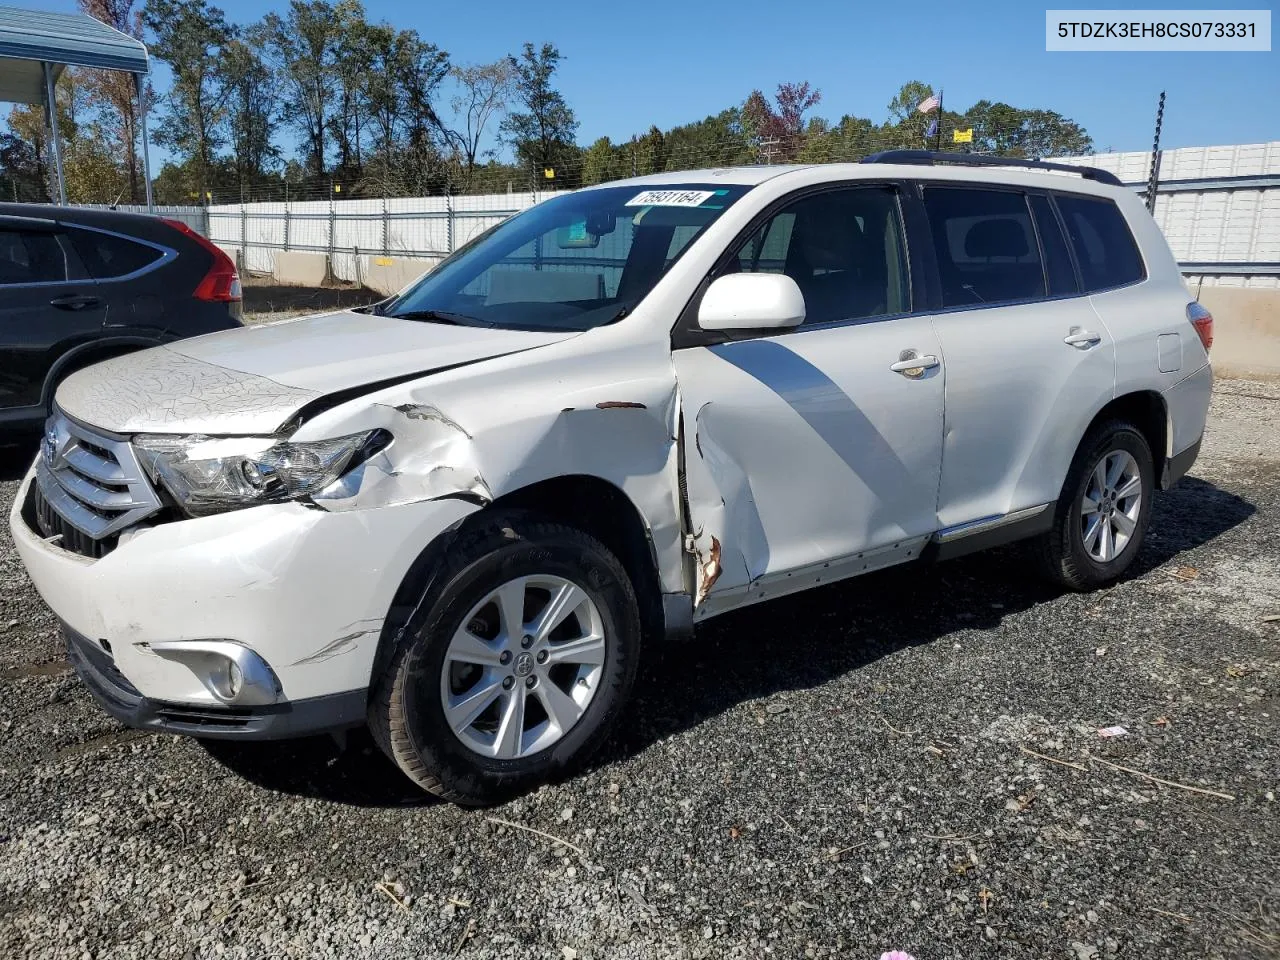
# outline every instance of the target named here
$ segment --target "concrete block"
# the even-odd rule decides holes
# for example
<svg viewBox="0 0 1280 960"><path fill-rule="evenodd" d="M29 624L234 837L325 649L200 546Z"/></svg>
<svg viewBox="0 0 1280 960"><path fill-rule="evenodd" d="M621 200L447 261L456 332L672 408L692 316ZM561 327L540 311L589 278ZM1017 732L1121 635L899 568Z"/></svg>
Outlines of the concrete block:
<svg viewBox="0 0 1280 960"><path fill-rule="evenodd" d="M1280 289L1207 286L1200 290L1199 301L1214 315L1214 341L1211 354L1216 373L1221 376L1262 377L1267 379L1280 377Z"/></svg>
<svg viewBox="0 0 1280 960"><path fill-rule="evenodd" d="M291 251L276 251L274 261L273 277L276 281L283 284L316 287L322 286L329 274L328 255L320 253L311 253Z"/></svg>
<svg viewBox="0 0 1280 960"><path fill-rule="evenodd" d="M437 265L442 258L421 258L391 257L376 255L362 255L361 280L365 286L383 295L390 295L398 293Z"/></svg>

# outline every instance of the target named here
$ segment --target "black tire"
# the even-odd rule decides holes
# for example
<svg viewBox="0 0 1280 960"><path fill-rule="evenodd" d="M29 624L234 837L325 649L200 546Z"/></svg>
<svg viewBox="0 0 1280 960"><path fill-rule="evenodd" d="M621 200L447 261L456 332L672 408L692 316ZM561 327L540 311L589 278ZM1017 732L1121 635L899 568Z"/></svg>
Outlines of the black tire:
<svg viewBox="0 0 1280 960"><path fill-rule="evenodd" d="M1149 522L1154 486L1154 459L1143 433L1134 424L1120 420L1112 420L1097 425L1085 436L1073 460L1057 504L1052 528L1032 542L1032 550L1044 575L1057 584L1073 591L1087 591L1109 585L1121 578L1141 550ZM1137 465L1141 482L1141 498L1135 529L1122 549L1109 562L1100 562L1086 549L1082 529L1082 501L1089 487L1094 469L1103 458L1118 450L1130 453Z"/></svg>
<svg viewBox="0 0 1280 960"><path fill-rule="evenodd" d="M434 577L416 620L407 626L405 638L375 682L369 710L370 729L382 749L418 786L449 801L465 805L487 805L503 801L550 780L561 779L575 770L607 739L627 700L637 671L641 634L638 606L632 585L620 563L601 542L577 529L520 512L506 512L461 528ZM440 693L441 672L451 637L469 612L491 591L514 578L541 574L566 578L585 591L601 615L606 641L605 661L597 689L581 717L554 744L536 753L513 759L487 758L467 747L448 724Z"/></svg>

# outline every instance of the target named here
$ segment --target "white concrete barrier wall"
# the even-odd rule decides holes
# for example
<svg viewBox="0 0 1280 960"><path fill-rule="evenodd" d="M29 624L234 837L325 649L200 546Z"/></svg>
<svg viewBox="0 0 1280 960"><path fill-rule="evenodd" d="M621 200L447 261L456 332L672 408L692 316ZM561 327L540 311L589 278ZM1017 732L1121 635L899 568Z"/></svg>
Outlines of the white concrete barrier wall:
<svg viewBox="0 0 1280 960"><path fill-rule="evenodd" d="M280 284L313 287L319 287L328 279L329 269L328 255L321 253L315 253L291 251L277 251L274 260L272 276Z"/></svg>
<svg viewBox="0 0 1280 960"><path fill-rule="evenodd" d="M388 296L399 292L431 270L443 258L416 258L386 257L379 255L362 255L357 266L362 275L363 285L381 294Z"/></svg>
<svg viewBox="0 0 1280 960"><path fill-rule="evenodd" d="M488 228L540 201L551 193L513 192L502 194L468 196L317 201L264 202L191 208L207 218L210 239L229 249L243 250L243 262L249 271L274 275L276 255L287 246L290 252L328 253L332 277L351 282L364 282L368 256L437 260Z"/></svg>

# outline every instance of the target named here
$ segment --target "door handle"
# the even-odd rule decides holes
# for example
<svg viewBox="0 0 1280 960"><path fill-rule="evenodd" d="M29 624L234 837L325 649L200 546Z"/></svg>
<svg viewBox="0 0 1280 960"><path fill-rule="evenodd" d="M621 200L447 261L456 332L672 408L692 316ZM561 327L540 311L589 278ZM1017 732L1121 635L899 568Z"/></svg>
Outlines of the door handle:
<svg viewBox="0 0 1280 960"><path fill-rule="evenodd" d="M926 370L939 366L940 361L936 356L930 355L921 356L913 348L901 352L900 359L888 367L892 372L900 373L909 378L916 379L923 377Z"/></svg>
<svg viewBox="0 0 1280 960"><path fill-rule="evenodd" d="M1101 335L1097 333L1085 330L1079 327L1072 327L1069 332L1068 336L1064 338L1064 343L1071 345L1080 349L1087 349L1101 342Z"/></svg>
<svg viewBox="0 0 1280 960"><path fill-rule="evenodd" d="M49 302L50 306L60 309L77 311L99 305L100 301L98 297L83 295L70 295L56 298Z"/></svg>

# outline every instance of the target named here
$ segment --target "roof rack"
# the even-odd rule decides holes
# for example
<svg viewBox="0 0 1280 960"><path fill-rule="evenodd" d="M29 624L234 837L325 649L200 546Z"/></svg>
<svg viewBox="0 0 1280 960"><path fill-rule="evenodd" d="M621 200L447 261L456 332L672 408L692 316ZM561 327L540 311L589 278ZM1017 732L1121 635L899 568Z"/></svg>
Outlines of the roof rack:
<svg viewBox="0 0 1280 960"><path fill-rule="evenodd" d="M1002 166L1075 173L1087 179L1114 186L1123 186L1122 182L1112 173L1095 167L976 154L906 149L877 152L862 159L862 163L916 164L920 165L951 164L974 166Z"/></svg>

